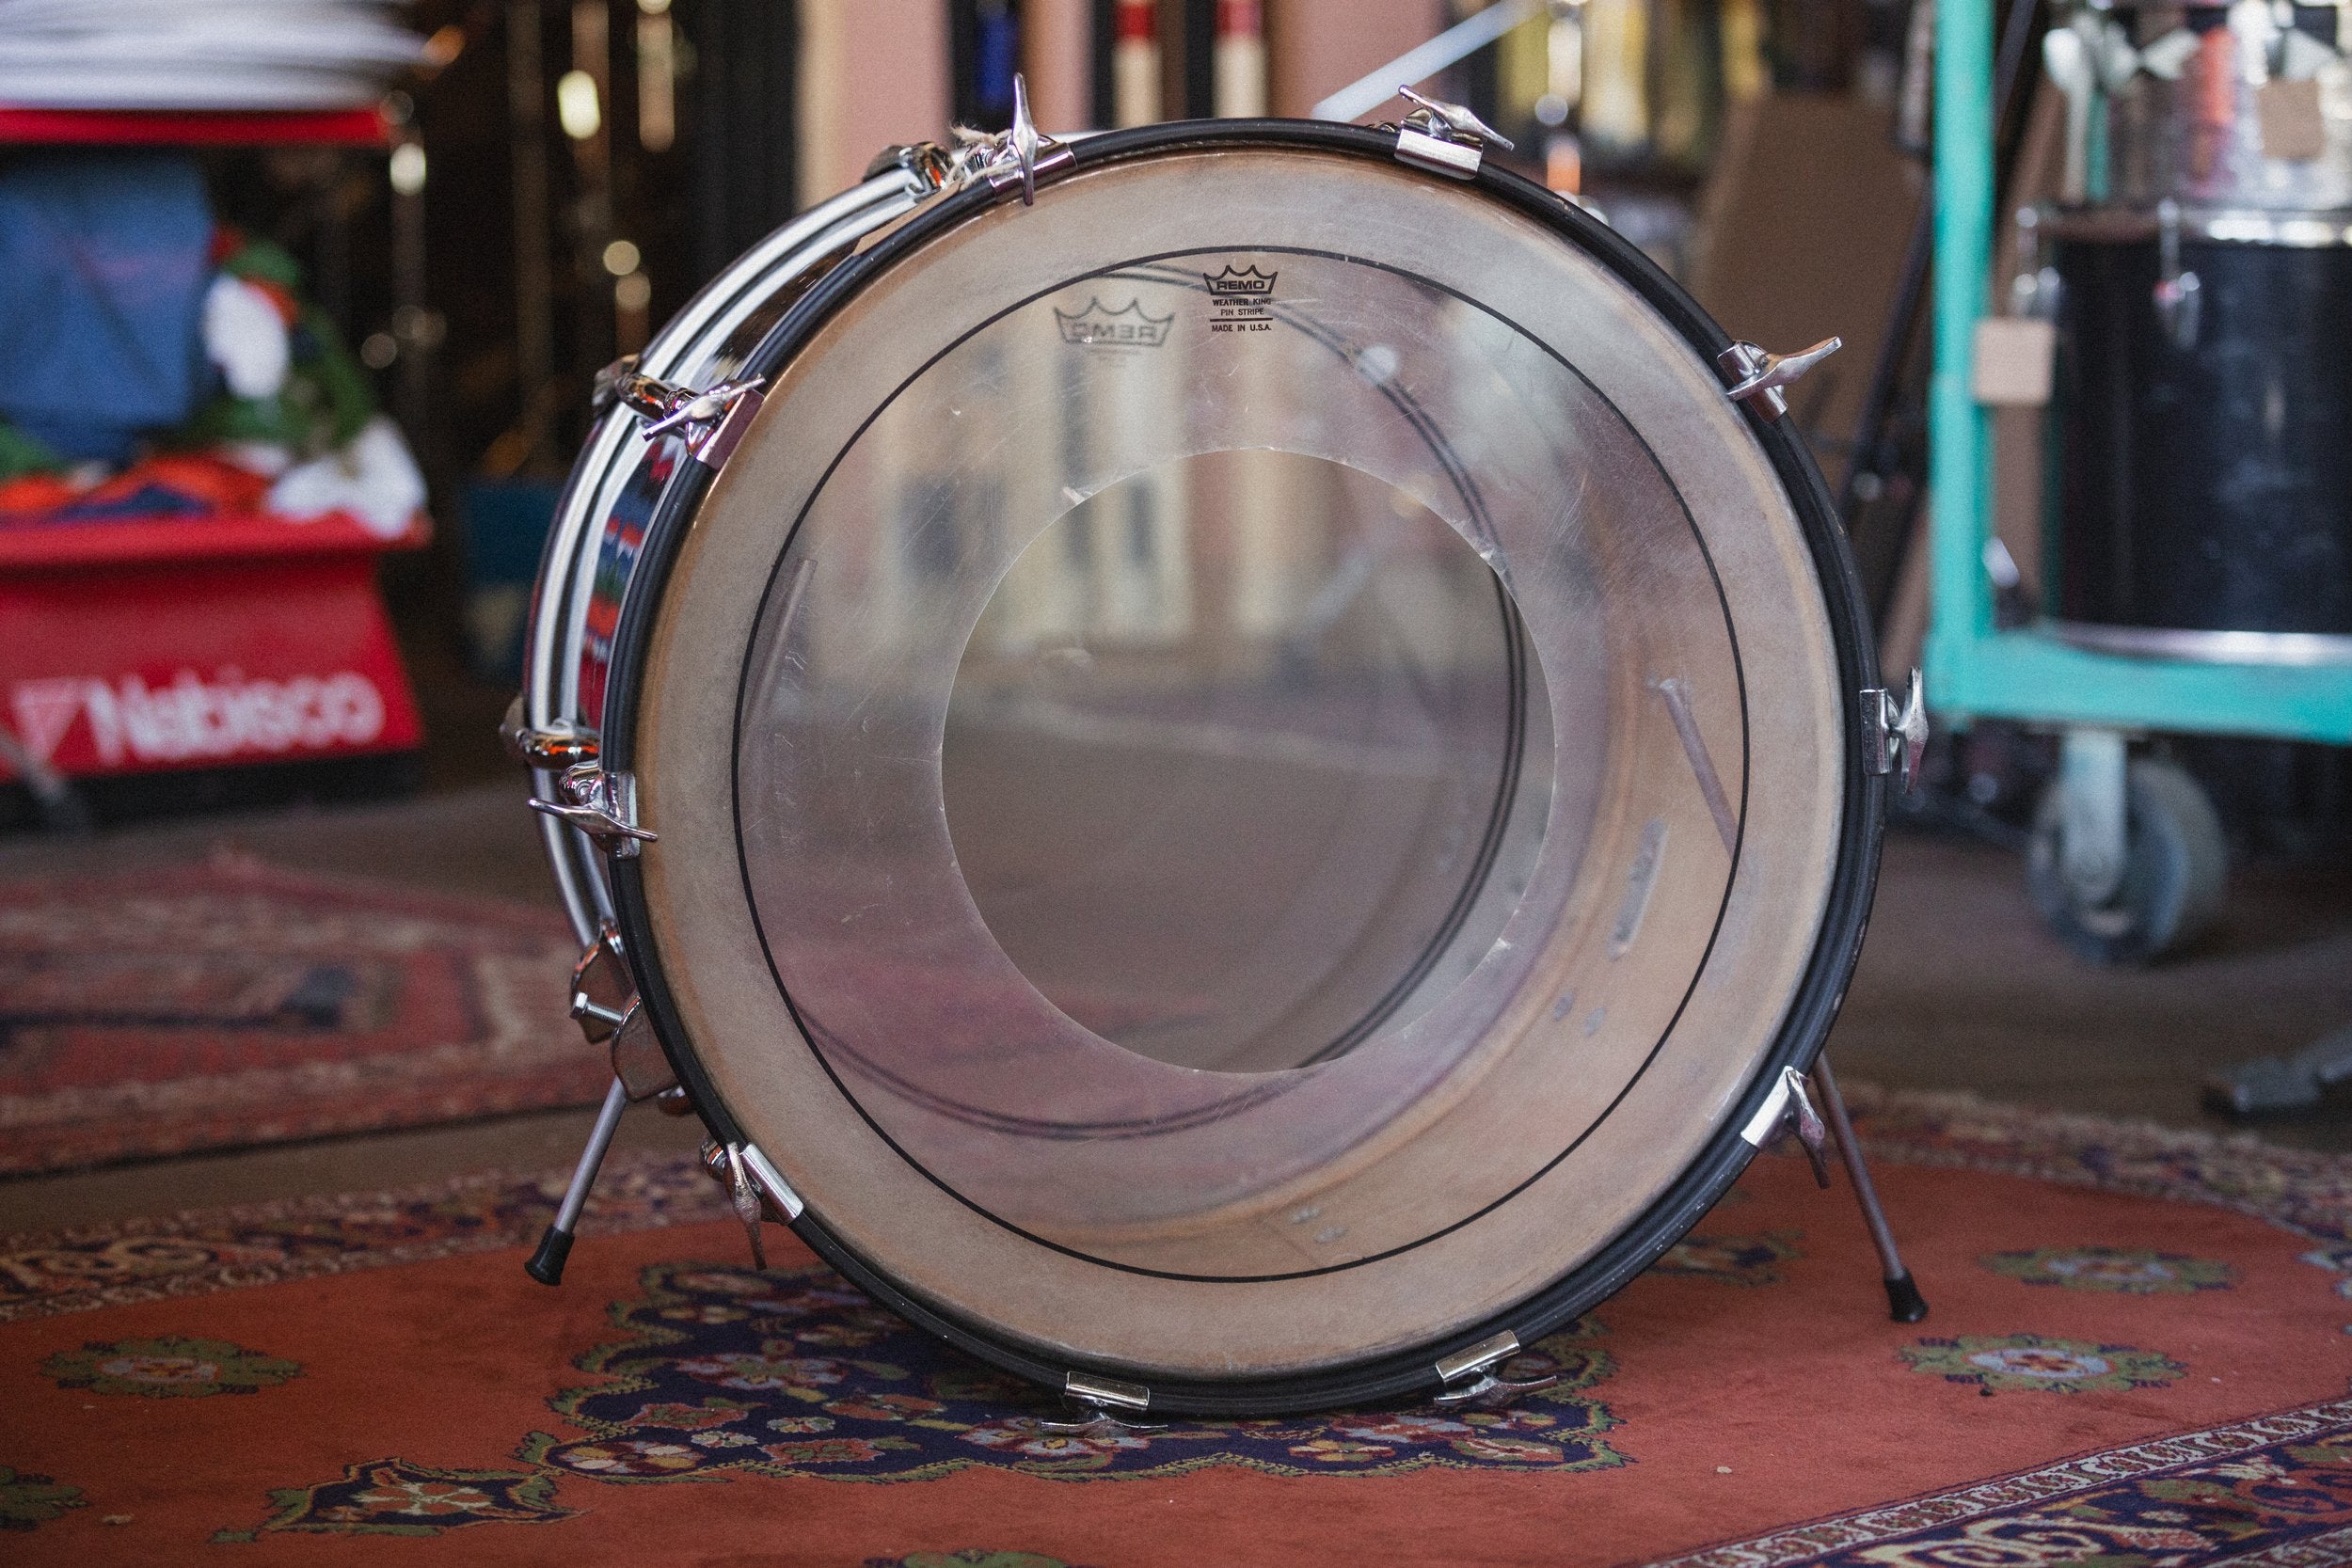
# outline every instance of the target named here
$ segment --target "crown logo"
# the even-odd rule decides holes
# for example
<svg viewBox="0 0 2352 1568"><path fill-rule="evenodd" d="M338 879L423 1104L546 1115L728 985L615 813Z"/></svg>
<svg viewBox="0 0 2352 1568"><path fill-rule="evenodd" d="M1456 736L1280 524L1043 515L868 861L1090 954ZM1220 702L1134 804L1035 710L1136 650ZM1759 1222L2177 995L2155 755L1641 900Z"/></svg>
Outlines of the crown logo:
<svg viewBox="0 0 2352 1568"><path fill-rule="evenodd" d="M1237 270L1229 263L1218 275L1203 275L1209 293L1218 298L1250 300L1269 300L1279 273L1262 273L1253 266Z"/></svg>
<svg viewBox="0 0 2352 1568"><path fill-rule="evenodd" d="M1155 347L1162 343L1174 318L1174 311L1155 319L1143 311L1138 298L1115 310L1105 309L1097 296L1081 312L1070 313L1056 308L1054 311L1064 342L1084 345L1123 345Z"/></svg>

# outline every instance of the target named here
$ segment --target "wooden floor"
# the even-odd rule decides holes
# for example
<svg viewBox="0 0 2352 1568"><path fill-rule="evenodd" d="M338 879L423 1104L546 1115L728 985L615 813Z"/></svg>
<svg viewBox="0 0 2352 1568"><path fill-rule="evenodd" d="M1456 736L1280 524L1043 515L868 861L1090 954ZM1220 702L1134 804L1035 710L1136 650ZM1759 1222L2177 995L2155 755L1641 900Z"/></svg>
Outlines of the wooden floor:
<svg viewBox="0 0 2352 1568"><path fill-rule="evenodd" d="M1907 1087L1974 1090L1993 1099L2223 1129L2230 1125L2201 1111L2197 1085L2209 1071L2249 1057L2290 1052L2352 1021L2352 875L2256 867L2235 877L2225 926L2199 950L2153 972L2099 971L2072 958L2042 932L2026 908L2016 858L1973 843L1899 835L1889 842L1871 935L1832 1045L1846 1077ZM0 842L0 881L39 873L161 866L230 845L284 865L381 879L436 889L556 903L517 778L379 805L289 812L121 830L79 842L20 838ZM174 1160L86 1174L0 1181L0 1233L205 1206L406 1183L496 1166L532 1171L568 1164L593 1115L584 1111L524 1115L453 1127L357 1136L241 1153ZM2326 1148L2352 1149L2352 1101L2326 1115L2265 1125L2266 1137ZM625 1120L620 1147L692 1148L700 1127L638 1108Z"/></svg>

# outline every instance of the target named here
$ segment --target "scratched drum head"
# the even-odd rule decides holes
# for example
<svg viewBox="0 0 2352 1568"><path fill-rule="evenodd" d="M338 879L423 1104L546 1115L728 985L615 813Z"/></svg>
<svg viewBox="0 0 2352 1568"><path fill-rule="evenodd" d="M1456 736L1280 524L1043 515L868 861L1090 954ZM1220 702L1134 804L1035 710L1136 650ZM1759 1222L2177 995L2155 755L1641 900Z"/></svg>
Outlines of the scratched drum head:
<svg viewBox="0 0 2352 1568"><path fill-rule="evenodd" d="M1262 126L1102 138L1027 205L980 190L947 198L819 284L752 356L767 400L716 481L674 487L624 616L606 742L658 840L614 879L647 1006L705 1114L766 1158L817 1246L902 1311L1033 1377L1110 1377L1170 1410L1278 1410L1431 1386L1438 1357L1503 1331L1527 1343L1634 1273L1699 1216L1752 1152L1738 1133L1783 1066L1811 1060L1851 964L1876 856L1878 797L1849 730L1871 671L1835 527L1795 438L1725 398L1718 333L1663 279L1585 215L1504 174L1461 183L1403 166L1376 134Z"/></svg>

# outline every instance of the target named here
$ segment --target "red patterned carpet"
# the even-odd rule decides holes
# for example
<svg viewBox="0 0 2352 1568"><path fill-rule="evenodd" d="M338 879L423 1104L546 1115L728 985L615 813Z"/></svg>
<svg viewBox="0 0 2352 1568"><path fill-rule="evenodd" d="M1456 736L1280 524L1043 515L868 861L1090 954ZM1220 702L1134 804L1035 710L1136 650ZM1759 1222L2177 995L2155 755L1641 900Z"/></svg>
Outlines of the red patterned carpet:
<svg viewBox="0 0 2352 1568"><path fill-rule="evenodd" d="M1672 1564L1686 1568L2311 1565L2352 1562L2352 1160L1947 1100L1857 1095L1887 1194L1934 1310L1923 1325L1889 1323L1848 1195L1815 1193L1801 1162L1771 1157L1647 1276L1525 1357L1562 1381L1506 1412L1400 1410L1072 1437L1041 1429L1034 1398L881 1313L795 1248L760 1275L703 1178L670 1164L616 1168L561 1292L529 1284L518 1266L556 1182L485 1177L429 1191L324 1200L0 1243L0 1560L48 1563L803 1564L857 1568L1120 1568L1123 1565Z"/></svg>
<svg viewBox="0 0 2352 1568"><path fill-rule="evenodd" d="M577 950L559 916L521 906L426 896L369 884L323 880L230 859L147 876L13 883L0 890L0 1173L21 1173L594 1101L610 1072L564 1016L567 972Z"/></svg>

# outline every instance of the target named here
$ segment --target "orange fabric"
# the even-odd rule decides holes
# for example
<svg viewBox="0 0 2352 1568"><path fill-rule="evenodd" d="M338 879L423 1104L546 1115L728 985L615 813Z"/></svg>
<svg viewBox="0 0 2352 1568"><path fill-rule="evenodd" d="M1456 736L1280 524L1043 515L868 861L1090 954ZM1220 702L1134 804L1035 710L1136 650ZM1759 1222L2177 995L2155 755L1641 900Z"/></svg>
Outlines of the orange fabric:
<svg viewBox="0 0 2352 1568"><path fill-rule="evenodd" d="M159 485L180 495L208 502L215 511L241 512L258 509L272 481L213 455L195 454L157 454L134 465L76 498L87 502L103 502L135 495L148 485Z"/></svg>
<svg viewBox="0 0 2352 1568"><path fill-rule="evenodd" d="M60 475L29 475L0 485L0 514L19 514L30 519L72 503L81 507L105 506L136 497L154 486L215 513L250 513L261 508L272 481L207 452L153 454L94 484L79 484Z"/></svg>
<svg viewBox="0 0 2352 1568"><path fill-rule="evenodd" d="M77 497L82 491L69 480L56 474L37 473L25 475L0 483L0 514L44 512L65 504Z"/></svg>
<svg viewBox="0 0 2352 1568"><path fill-rule="evenodd" d="M548 1403L561 1390L600 1381L573 1363L621 1337L608 1309L638 1296L648 1266L689 1258L740 1269L744 1240L731 1223L582 1239L560 1291L530 1283L512 1250L0 1325L0 1464L81 1488L88 1504L0 1541L10 1564L853 1564L983 1547L1089 1565L1604 1564L1641 1561L1771 1528L2342 1393L2352 1368L2337 1276L2300 1259L2311 1242L2218 1207L2135 1197L1965 1170L1883 1164L1879 1178L1933 1313L1917 1326L1888 1323L1871 1253L1848 1194L1816 1192L1801 1161L1765 1159L1696 1233L1720 1238L1780 1237L1788 1252L1750 1282L1653 1272L1595 1311L1613 1370L1589 1390L1617 1420L1605 1438L1628 1464L1577 1473L1429 1469L1398 1476L1273 1476L1220 1465L1172 1477L1045 1478L982 1465L934 1480L890 1482L734 1473L702 1481L621 1482L563 1473L552 1495L573 1515L546 1523L485 1523L431 1537L267 1533L246 1544L206 1544L218 1530L251 1530L272 1513L268 1492L326 1482L358 1462L389 1458L451 1469L516 1470L531 1433L580 1436ZM218 1339L301 1365L298 1377L232 1398L150 1399L60 1386L40 1368L87 1344L167 1336ZM1926 1339L2024 1335L2155 1354L2176 1369L2156 1386L2067 1392L1953 1382L1905 1358ZM2066 1247L2147 1249L2227 1268L2227 1287L2140 1295L2029 1283L1985 1263L1993 1255ZM771 1228L772 1261L807 1261Z"/></svg>

